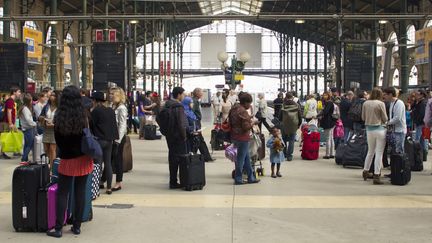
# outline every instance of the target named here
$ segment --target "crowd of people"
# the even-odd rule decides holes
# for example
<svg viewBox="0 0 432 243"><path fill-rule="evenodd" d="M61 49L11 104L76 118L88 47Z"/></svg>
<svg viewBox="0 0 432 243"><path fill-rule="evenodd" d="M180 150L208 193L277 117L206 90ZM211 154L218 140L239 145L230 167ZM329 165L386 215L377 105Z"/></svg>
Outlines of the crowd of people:
<svg viewBox="0 0 432 243"><path fill-rule="evenodd" d="M190 94L180 87L174 87L168 100L162 102L158 94L153 92L138 93L127 96L120 87L110 88L107 93L96 91L91 94L74 86L69 86L61 91L45 88L37 95L21 94L19 87L12 87L9 95L2 97L2 115L1 132L15 131L19 128L24 134L24 142L21 163L27 164L37 135L43 137L44 150L52 169L55 158L60 160L58 180L57 221L55 229L47 234L56 237L61 237L63 224L62 212L65 210L72 182L75 186L77 219L83 214L85 184L88 176L93 170L93 159L81 151L81 140L84 129L89 129L95 137L102 150L102 158L94 159L94 163L103 165L103 171L99 189L105 188L108 195L122 189L123 171L122 156L127 134L133 130L139 134L139 139L144 139L144 127L151 121L156 121L160 128L161 133L165 135L168 147L169 175L169 189L181 188L178 178L180 155L199 151L206 162L214 161L210 153L202 133L202 115L200 100L203 94L202 89L196 88ZM334 89L324 92L321 96L308 94L303 101L297 98L295 92L280 93L273 102L274 110L272 125L268 124L269 112L264 95L260 93L255 104L252 95L246 92L237 93L232 90L219 91L212 97L213 123L229 134L230 141L237 149L234 180L235 185L259 182L251 166L250 142L253 138L252 133L262 133L262 124L271 133L267 141L263 146L270 148L271 178L282 177L280 166L283 161L292 161L297 133L303 123L315 124L323 129L325 140L325 154L322 159L333 159L338 146L343 143L347 143L351 135L362 130L367 133L368 151L364 166L363 177L366 181L370 176L370 168L374 160L373 180L374 184L382 184L380 178L385 148L391 134L391 145L395 152L404 154L404 144L407 134L415 133L414 139L421 142L425 157L427 154L429 141L422 136L423 130L432 126L432 101L424 90L413 91L406 102L399 98L399 91L393 87L383 89L375 88L369 93L360 89L355 92L349 91L341 95ZM71 231L80 234L80 220L75 220ZM114 187L113 184L113 170L117 173ZM6 160L11 158L2 151L2 155ZM243 180L243 171L247 176L247 180Z"/></svg>

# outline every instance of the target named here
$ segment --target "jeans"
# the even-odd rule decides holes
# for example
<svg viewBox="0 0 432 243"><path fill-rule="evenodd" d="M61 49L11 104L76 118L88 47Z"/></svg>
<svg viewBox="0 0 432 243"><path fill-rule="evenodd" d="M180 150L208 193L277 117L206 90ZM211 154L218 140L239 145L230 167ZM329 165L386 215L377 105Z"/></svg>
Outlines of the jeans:
<svg viewBox="0 0 432 243"><path fill-rule="evenodd" d="M200 153L203 155L204 159L204 161L208 162L212 160L212 158L207 145L204 138L200 132L197 136L199 136L199 142L200 140L199 146L198 148Z"/></svg>
<svg viewBox="0 0 432 243"><path fill-rule="evenodd" d="M114 143L112 149L112 160L113 167L116 173L116 182L122 182L123 180L123 150L126 140L126 136L124 136L120 143L121 144Z"/></svg>
<svg viewBox="0 0 432 243"><path fill-rule="evenodd" d="M365 125L361 123L355 122L353 122L353 129L354 131L358 131L364 129L365 129Z"/></svg>
<svg viewBox="0 0 432 243"><path fill-rule="evenodd" d="M249 142L247 141L233 141L234 144L237 148L237 163L235 163L235 182L238 183L242 183L243 181L242 174L243 176L243 170L247 170L246 171L248 178L248 182L251 182L256 180L255 176L253 175L253 171L249 154Z"/></svg>
<svg viewBox="0 0 432 243"><path fill-rule="evenodd" d="M374 157L375 155L374 168L374 174L378 176L381 172L383 158L384 150L385 152L386 140L386 130L384 129L380 129L382 130L367 131L368 152L367 156L365 160L364 170L369 171Z"/></svg>
<svg viewBox="0 0 432 243"><path fill-rule="evenodd" d="M351 130L352 131L350 128L346 128L345 126L344 131L344 135L343 142L346 144L348 141L351 134Z"/></svg>
<svg viewBox="0 0 432 243"><path fill-rule="evenodd" d="M270 128L271 128L269 124L267 123L267 119L265 118L261 118L263 119L259 119L259 123L258 125L261 132L262 134L262 124L264 124L264 125L270 133Z"/></svg>
<svg viewBox="0 0 432 243"><path fill-rule="evenodd" d="M113 143L112 141L102 140L98 140L99 143L102 149L103 155L103 161L95 161L98 163L103 164L103 173L101 181L102 183L106 181L107 183L107 189L111 189L112 183L112 178L113 176L111 158L112 160L112 149Z"/></svg>
<svg viewBox="0 0 432 243"><path fill-rule="evenodd" d="M416 141L420 142L421 146L422 146L423 150L428 150L428 141L424 139L423 140L422 134L422 130L424 126L425 125L419 125L421 126L417 125L415 130L416 132L415 137L415 141Z"/></svg>
<svg viewBox="0 0 432 243"><path fill-rule="evenodd" d="M169 151L168 155L169 165L169 169L170 177L169 184L171 185L175 185L178 183L177 176L179 168L180 163L180 159L179 155L183 155L187 153L188 149L185 141L181 141L175 140L177 141L171 141L167 140L168 147Z"/></svg>
<svg viewBox="0 0 432 243"><path fill-rule="evenodd" d="M334 154L335 148L334 143L334 139L333 135L334 127L327 129L324 130L324 133L327 139L326 144L326 156L333 156Z"/></svg>
<svg viewBox="0 0 432 243"><path fill-rule="evenodd" d="M139 116L139 137L144 137L144 128L146 121L145 116Z"/></svg>
<svg viewBox="0 0 432 243"><path fill-rule="evenodd" d="M394 132L395 144L395 148L396 153L404 153L404 146L406 134L401 132Z"/></svg>
<svg viewBox="0 0 432 243"><path fill-rule="evenodd" d="M283 135L282 138L285 144L286 149L286 153L285 156L287 159L290 158L292 159L294 150L294 145L296 137L296 134L291 134L287 135Z"/></svg>
<svg viewBox="0 0 432 243"><path fill-rule="evenodd" d="M29 152L33 149L34 140L35 136L35 131L34 127L23 132L24 134L24 145L23 152L22 156L21 161L26 162L28 161L28 156ZM37 158L33 158L34 161Z"/></svg>
<svg viewBox="0 0 432 243"><path fill-rule="evenodd" d="M86 184L88 175L76 177L67 176L60 173L58 180L58 186L56 208L56 223L55 230L61 230L63 226L65 211L67 207L68 200L68 196L71 192L72 182L74 182L74 192L75 203L74 212L71 213L74 215L73 227L80 229L82 219L85 205L85 196Z"/></svg>

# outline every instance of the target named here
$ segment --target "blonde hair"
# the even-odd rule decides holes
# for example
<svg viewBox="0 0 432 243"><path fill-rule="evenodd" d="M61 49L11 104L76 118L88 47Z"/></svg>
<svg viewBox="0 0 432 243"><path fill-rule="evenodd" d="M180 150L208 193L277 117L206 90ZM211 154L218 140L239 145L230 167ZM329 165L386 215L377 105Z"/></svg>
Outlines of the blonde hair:
<svg viewBox="0 0 432 243"><path fill-rule="evenodd" d="M113 94L113 103L125 104L126 102L126 97L125 93L122 88L116 87L117 88L112 88L111 91Z"/></svg>

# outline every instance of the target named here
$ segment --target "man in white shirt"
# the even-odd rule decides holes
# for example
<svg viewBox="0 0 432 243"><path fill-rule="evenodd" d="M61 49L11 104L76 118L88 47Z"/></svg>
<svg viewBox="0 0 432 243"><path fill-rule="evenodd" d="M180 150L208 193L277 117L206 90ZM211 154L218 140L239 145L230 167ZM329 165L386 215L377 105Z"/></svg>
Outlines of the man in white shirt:
<svg viewBox="0 0 432 243"><path fill-rule="evenodd" d="M238 99L238 97L235 91L234 90L230 90L229 93L228 99L231 103L233 105L237 103Z"/></svg>
<svg viewBox="0 0 432 243"><path fill-rule="evenodd" d="M405 105L403 101L398 99L396 89L393 87L389 87L384 90L384 97L388 103L390 101L389 116L389 120L386 125L390 125L393 132L395 136L395 148L394 148L397 153L404 153L404 146L405 138L407 131L406 118L406 114Z"/></svg>
<svg viewBox="0 0 432 243"><path fill-rule="evenodd" d="M218 91L212 98L211 103L212 103L214 123L215 125L218 121L219 116L220 118L221 109L221 105L222 101L221 92Z"/></svg>
<svg viewBox="0 0 432 243"><path fill-rule="evenodd" d="M38 119L43 109L47 103L48 99L48 96L46 91L41 91L38 96L38 100L36 104L34 105L33 106L33 110L34 116L38 122ZM38 123L37 126L37 133L42 135L44 130L42 125Z"/></svg>

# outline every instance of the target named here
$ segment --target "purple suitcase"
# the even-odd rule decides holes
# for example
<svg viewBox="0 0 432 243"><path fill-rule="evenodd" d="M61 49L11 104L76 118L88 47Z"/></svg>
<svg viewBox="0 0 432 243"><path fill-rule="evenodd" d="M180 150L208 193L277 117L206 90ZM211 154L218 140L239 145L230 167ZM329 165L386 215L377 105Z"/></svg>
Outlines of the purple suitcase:
<svg viewBox="0 0 432 243"><path fill-rule="evenodd" d="M47 194L48 206L48 230L50 230L54 228L56 223L56 211L57 191L58 187L57 183L56 183L49 186ZM67 215L65 210L64 220L64 224L66 224Z"/></svg>

